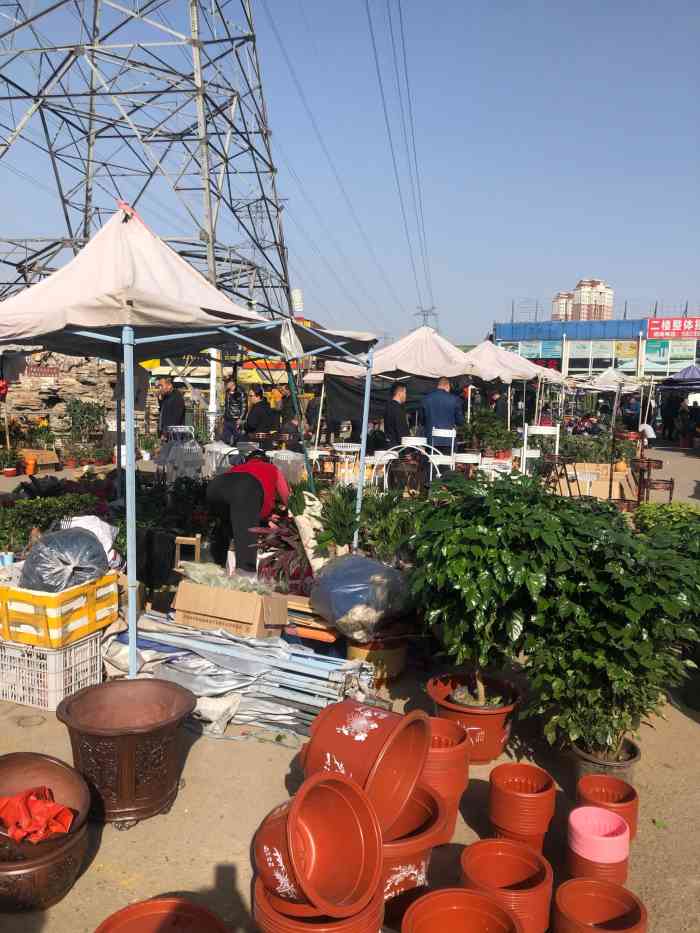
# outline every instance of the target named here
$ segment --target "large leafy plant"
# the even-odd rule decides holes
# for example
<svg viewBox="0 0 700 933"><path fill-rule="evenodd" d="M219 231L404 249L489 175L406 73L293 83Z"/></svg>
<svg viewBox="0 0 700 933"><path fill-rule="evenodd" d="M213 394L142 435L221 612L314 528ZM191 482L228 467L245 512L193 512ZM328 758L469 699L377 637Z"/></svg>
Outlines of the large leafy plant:
<svg viewBox="0 0 700 933"><path fill-rule="evenodd" d="M404 497L402 491L381 492L374 489L368 489L363 498L359 539L361 549L371 556L388 564L395 565L410 561L410 543L414 530L414 510L417 500L412 497Z"/></svg>

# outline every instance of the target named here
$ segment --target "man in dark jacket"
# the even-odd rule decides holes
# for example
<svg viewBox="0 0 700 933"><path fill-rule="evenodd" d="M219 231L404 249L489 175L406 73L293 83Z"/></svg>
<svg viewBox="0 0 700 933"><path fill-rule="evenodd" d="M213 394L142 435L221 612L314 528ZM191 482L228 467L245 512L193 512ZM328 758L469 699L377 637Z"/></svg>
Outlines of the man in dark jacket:
<svg viewBox="0 0 700 933"><path fill-rule="evenodd" d="M296 418L296 411L290 389L288 385L282 385L280 388L281 393L280 414L282 424Z"/></svg>
<svg viewBox="0 0 700 933"><path fill-rule="evenodd" d="M227 380L225 385L224 418L222 437L223 443L230 444L235 442L246 416L246 400L245 393L237 384L235 377L231 375Z"/></svg>
<svg viewBox="0 0 700 933"><path fill-rule="evenodd" d="M453 429L464 424L464 412L461 400L451 393L449 379L443 377L438 380L437 388L424 397L422 401L422 421L427 439L429 444L438 448L451 446L448 438L437 438L433 440L432 434L434 429Z"/></svg>
<svg viewBox="0 0 700 933"><path fill-rule="evenodd" d="M159 402L160 406L159 415L159 434L164 440L170 428L184 424L185 410L185 403L182 394L174 386L172 378L168 376L161 376L158 381Z"/></svg>
<svg viewBox="0 0 700 933"><path fill-rule="evenodd" d="M249 409L245 427L246 433L250 435L262 433L270 433L278 430L280 424L279 413L271 408L261 386L254 386L251 390L249 397Z"/></svg>
<svg viewBox="0 0 700 933"><path fill-rule="evenodd" d="M387 402L384 414L384 433L386 437L388 447L399 446L403 437L409 436L409 427L405 409L405 405L407 394L405 385L395 383L392 387L390 400Z"/></svg>

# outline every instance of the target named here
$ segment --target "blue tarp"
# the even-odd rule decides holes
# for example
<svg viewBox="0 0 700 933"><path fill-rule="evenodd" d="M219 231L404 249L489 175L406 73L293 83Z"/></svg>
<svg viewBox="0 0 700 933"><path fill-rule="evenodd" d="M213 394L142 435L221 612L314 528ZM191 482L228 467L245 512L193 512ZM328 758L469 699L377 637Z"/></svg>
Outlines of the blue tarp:
<svg viewBox="0 0 700 933"><path fill-rule="evenodd" d="M554 321L532 322L500 323L495 324L494 335L496 341L514 342L544 340L561 340L564 334L568 340L599 340L612 339L637 340L640 330L645 337L647 329L647 319L638 319L634 320L586 321Z"/></svg>

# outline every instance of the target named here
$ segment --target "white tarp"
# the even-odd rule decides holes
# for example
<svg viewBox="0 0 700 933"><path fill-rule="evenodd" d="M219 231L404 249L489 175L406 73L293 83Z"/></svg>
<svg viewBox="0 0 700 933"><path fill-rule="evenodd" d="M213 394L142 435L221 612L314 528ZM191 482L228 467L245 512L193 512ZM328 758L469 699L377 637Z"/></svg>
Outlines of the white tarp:
<svg viewBox="0 0 700 933"><path fill-rule="evenodd" d="M616 392L619 388L624 393L630 393L639 391L639 383L637 379L625 373L610 367L592 378L585 377L584 381L577 386L581 388L601 392Z"/></svg>
<svg viewBox="0 0 700 933"><path fill-rule="evenodd" d="M503 348L489 341L484 341L465 354L468 368L464 372L478 377L485 381L499 380L505 383L529 380L540 378L548 382L561 383L564 379L559 372L536 365L529 360Z"/></svg>

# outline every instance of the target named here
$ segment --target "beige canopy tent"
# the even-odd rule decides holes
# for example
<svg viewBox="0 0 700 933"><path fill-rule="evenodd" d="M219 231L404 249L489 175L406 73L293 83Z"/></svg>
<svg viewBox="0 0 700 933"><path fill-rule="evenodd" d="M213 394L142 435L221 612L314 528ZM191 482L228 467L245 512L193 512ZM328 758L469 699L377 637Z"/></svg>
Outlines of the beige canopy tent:
<svg viewBox="0 0 700 933"><path fill-rule="evenodd" d="M559 384L564 381L561 373L533 363L529 360L499 346L490 341L484 341L465 354L467 368L466 372L475 375L486 381L499 380L504 383L508 384L514 381L527 381L536 379Z"/></svg>

